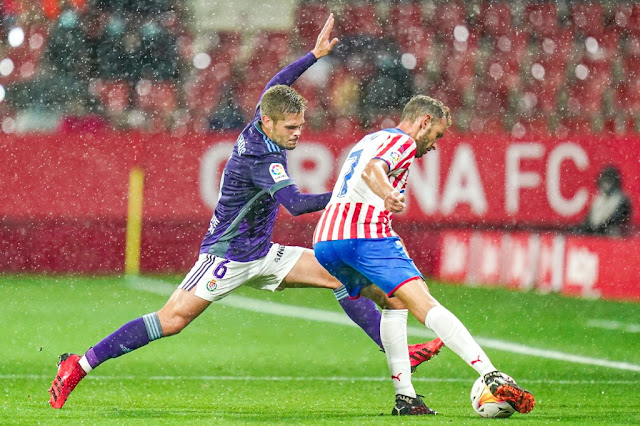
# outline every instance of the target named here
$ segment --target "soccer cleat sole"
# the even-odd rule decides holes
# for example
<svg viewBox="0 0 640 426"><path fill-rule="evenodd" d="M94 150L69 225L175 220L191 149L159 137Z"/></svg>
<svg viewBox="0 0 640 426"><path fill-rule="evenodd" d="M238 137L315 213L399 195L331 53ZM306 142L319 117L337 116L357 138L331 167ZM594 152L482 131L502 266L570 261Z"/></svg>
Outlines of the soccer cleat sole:
<svg viewBox="0 0 640 426"><path fill-rule="evenodd" d="M409 416L430 415L438 415L438 412L434 411L435 410L428 409L428 411L422 412L410 412L406 413L402 412L395 407L393 408L391 415L394 416Z"/></svg>
<svg viewBox="0 0 640 426"><path fill-rule="evenodd" d="M524 414L531 412L535 405L535 397L529 392L506 384L498 387L495 392L492 392L494 396L507 402L517 411Z"/></svg>

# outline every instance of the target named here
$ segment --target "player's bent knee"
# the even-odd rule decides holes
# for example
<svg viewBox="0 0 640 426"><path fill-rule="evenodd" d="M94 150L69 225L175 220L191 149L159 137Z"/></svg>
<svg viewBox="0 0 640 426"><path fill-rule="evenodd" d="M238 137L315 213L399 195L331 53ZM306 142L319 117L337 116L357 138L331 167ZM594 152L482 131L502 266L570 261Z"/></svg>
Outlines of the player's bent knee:
<svg viewBox="0 0 640 426"><path fill-rule="evenodd" d="M406 309L406 307L403 302L399 299L395 297L391 297L393 298L387 298L385 299L383 308L388 309Z"/></svg>

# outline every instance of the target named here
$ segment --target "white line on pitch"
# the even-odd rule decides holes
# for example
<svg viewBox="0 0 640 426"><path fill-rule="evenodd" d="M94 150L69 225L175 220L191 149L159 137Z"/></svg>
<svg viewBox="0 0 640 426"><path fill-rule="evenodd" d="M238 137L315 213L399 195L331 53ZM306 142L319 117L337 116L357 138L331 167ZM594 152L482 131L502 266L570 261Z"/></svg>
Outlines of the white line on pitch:
<svg viewBox="0 0 640 426"><path fill-rule="evenodd" d="M207 381L261 381L284 382L316 381L331 382L385 382L389 380L387 376L375 377L353 377L331 376L223 376L197 375L192 376L176 375L163 375L155 376L133 375L103 375L93 374L86 377L92 380L132 380L173 381L198 380ZM566 385L635 385L640 384L640 380L560 380L518 379L529 384ZM469 383L469 378L427 378L412 376L412 381L417 382L446 383ZM0 375L0 380L48 380L52 377L48 375L18 374Z"/></svg>
<svg viewBox="0 0 640 426"><path fill-rule="evenodd" d="M215 303L240 309L266 314L310 320L357 327L345 314L318 309L301 307L270 301L265 301L237 295L231 295ZM474 336L475 339L481 346L514 353L562 361L631 371L640 372L640 365L624 362L608 360L537 348L501 340ZM154 279L137 277L129 277L129 285L133 288L144 291L167 296L173 293L176 287L163 281ZM423 337L435 336L432 332L424 327L408 326L408 335L415 337Z"/></svg>
<svg viewBox="0 0 640 426"><path fill-rule="evenodd" d="M586 325L589 327L606 329L611 330L618 330L633 333L640 333L640 324L620 322L620 321L597 319L589 320Z"/></svg>

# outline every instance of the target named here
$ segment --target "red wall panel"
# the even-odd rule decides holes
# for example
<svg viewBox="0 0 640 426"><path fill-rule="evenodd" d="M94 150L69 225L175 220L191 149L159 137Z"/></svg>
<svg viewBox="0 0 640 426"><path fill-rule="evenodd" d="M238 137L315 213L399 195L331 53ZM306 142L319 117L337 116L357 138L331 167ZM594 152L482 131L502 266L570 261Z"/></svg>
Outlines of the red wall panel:
<svg viewBox="0 0 640 426"><path fill-rule="evenodd" d="M0 242L3 270L78 271L122 271L128 176L133 165L139 165L145 170L144 215L142 269L148 271L184 271L191 265L215 204L219 174L237 134L196 134L177 137L168 134L106 133L93 134L5 136L0 146ZM615 164L621 169L625 188L634 204L633 223L640 226L640 168L638 162L640 138L579 137L563 140L548 138L517 141L505 136L488 135L462 136L448 135L438 143L438 149L415 162L409 178L408 211L395 216L394 227L403 237L412 255L430 271L438 264L437 229L442 227L529 226L561 229L582 220L595 187L595 178L604 165ZM289 171L304 191L330 191L345 153L356 140L349 137L323 134L304 134L300 146L289 154ZM309 246L317 214L294 218L282 211L274 238L285 243Z"/></svg>

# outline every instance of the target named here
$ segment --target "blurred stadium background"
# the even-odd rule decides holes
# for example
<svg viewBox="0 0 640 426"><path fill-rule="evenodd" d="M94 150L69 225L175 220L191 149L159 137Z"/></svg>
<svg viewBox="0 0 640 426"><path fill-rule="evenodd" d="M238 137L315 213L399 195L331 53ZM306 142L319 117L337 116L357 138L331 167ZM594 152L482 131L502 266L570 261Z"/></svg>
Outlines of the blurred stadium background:
<svg viewBox="0 0 640 426"><path fill-rule="evenodd" d="M237 133L251 116L264 83L282 66L311 48L328 11L336 12L339 48L307 72L294 86L308 99L307 129L300 147L291 155L291 174L306 191L329 191L345 149L367 131L395 125L405 101L415 93L430 94L450 105L454 119L453 134L412 173L410 211L396 218L396 227L424 272L449 281L497 284L593 297L640 300L640 261L626 257L640 248L636 233L640 216L635 208L624 237L610 238L578 235L596 189L595 181L602 168L613 163L621 172L623 188L634 206L640 205L639 139L640 121L640 3L623 1L281 1L275 2L182 0L3 0L0 48L0 155L4 164L0 173L0 263L3 272L120 273L124 272L129 178L136 166L144 172L141 269L145 273L181 273L191 267L215 202L219 173ZM287 243L309 246L316 215L294 219L284 212L274 239Z"/></svg>

